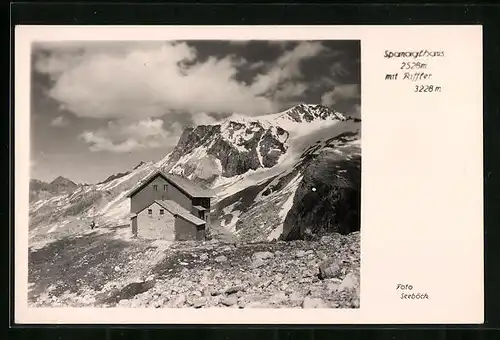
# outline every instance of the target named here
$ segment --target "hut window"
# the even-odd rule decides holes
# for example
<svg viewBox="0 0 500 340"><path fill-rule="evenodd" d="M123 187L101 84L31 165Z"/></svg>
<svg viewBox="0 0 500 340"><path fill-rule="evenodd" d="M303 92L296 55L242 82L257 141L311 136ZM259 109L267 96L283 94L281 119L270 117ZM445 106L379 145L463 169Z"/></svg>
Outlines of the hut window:
<svg viewBox="0 0 500 340"><path fill-rule="evenodd" d="M167 185L165 183L164 187L164 191L167 191Z"/></svg>
<svg viewBox="0 0 500 340"><path fill-rule="evenodd" d="M152 209L148 209L148 214L151 215L152 215Z"/></svg>
<svg viewBox="0 0 500 340"><path fill-rule="evenodd" d="M158 189L158 185L154 184L156 185L153 185L154 190L157 191Z"/></svg>
<svg viewBox="0 0 500 340"><path fill-rule="evenodd" d="M160 209L159 211L161 216L162 215L164 214L164 209Z"/></svg>

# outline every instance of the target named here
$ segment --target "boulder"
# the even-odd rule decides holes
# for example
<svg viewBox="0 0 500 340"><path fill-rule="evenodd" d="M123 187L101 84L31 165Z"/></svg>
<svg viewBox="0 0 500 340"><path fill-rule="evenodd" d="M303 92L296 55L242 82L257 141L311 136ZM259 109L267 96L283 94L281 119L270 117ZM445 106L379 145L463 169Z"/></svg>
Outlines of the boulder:
<svg viewBox="0 0 500 340"><path fill-rule="evenodd" d="M334 278L332 279L325 280L325 287L328 291L333 292L339 291L341 280L336 278Z"/></svg>
<svg viewBox="0 0 500 340"><path fill-rule="evenodd" d="M226 262L227 261L227 257L223 255L221 255L215 258L215 262L220 263Z"/></svg>
<svg viewBox="0 0 500 340"><path fill-rule="evenodd" d="M326 303L320 298L315 298L307 297L303 300L302 304L302 308L326 308L328 307Z"/></svg>
<svg viewBox="0 0 500 340"><path fill-rule="evenodd" d="M254 260L253 260L251 264L250 263L250 267L254 269L257 268L264 266L267 263L263 260L258 258Z"/></svg>
<svg viewBox="0 0 500 340"><path fill-rule="evenodd" d="M245 289L245 287L241 285L235 285L237 286L233 286L227 289L226 289L225 293L227 294L231 294L236 293L240 291L244 291Z"/></svg>
<svg viewBox="0 0 500 340"><path fill-rule="evenodd" d="M277 292L269 299L269 303L270 302L274 304L281 304L287 300L287 297L285 293L283 292Z"/></svg>
<svg viewBox="0 0 500 340"><path fill-rule="evenodd" d="M351 272L346 275L346 276L342 281L339 286L339 290L344 290L357 289L359 286L359 275L355 274Z"/></svg>
<svg viewBox="0 0 500 340"><path fill-rule="evenodd" d="M301 258L305 256L306 254L307 253L303 250L298 250L295 255L296 258Z"/></svg>
<svg viewBox="0 0 500 340"><path fill-rule="evenodd" d="M292 302L292 304L299 304L303 301L303 297L298 293L296 292L294 292L290 294L289 297L290 302Z"/></svg>
<svg viewBox="0 0 500 340"><path fill-rule="evenodd" d="M206 303L207 302L207 298L205 297L201 297L194 300L193 301L193 307L195 308L199 308L203 307Z"/></svg>
<svg viewBox="0 0 500 340"><path fill-rule="evenodd" d="M227 297L226 297L221 300L221 303L226 306L231 306L235 305L238 301L237 297L235 295L231 295Z"/></svg>
<svg viewBox="0 0 500 340"><path fill-rule="evenodd" d="M321 237L320 242L323 244L327 244L332 242L333 240L333 236L331 235L326 235Z"/></svg>
<svg viewBox="0 0 500 340"><path fill-rule="evenodd" d="M207 286L202 289L202 296L203 296L207 297L212 296L213 289L210 287Z"/></svg>
<svg viewBox="0 0 500 340"><path fill-rule="evenodd" d="M182 307L182 305L184 305L186 301L186 296L184 295L179 295L176 299L174 303L175 307Z"/></svg>
<svg viewBox="0 0 500 340"><path fill-rule="evenodd" d="M283 274L279 273L277 273L274 277L274 282L277 283L281 282L283 279Z"/></svg>
<svg viewBox="0 0 500 340"><path fill-rule="evenodd" d="M328 259L320 264L319 269L319 279L337 278L341 273L342 265L340 260L336 259Z"/></svg>
<svg viewBox="0 0 500 340"><path fill-rule="evenodd" d="M269 259L275 256L274 255L274 254L270 252L266 251L262 252L257 252L253 254L252 259L253 260L258 260L256 259L264 260Z"/></svg>
<svg viewBox="0 0 500 340"><path fill-rule="evenodd" d="M273 306L269 303L270 302L265 301L254 301L247 303L245 306L245 308L269 308Z"/></svg>

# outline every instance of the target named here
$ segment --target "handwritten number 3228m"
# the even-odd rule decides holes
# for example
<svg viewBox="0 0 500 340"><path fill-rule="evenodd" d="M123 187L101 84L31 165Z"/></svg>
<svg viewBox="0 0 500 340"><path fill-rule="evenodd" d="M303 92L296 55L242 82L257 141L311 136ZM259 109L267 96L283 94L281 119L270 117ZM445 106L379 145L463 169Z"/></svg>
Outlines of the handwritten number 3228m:
<svg viewBox="0 0 500 340"><path fill-rule="evenodd" d="M415 91L413 92L441 92L441 88L440 86L426 85L415 85Z"/></svg>

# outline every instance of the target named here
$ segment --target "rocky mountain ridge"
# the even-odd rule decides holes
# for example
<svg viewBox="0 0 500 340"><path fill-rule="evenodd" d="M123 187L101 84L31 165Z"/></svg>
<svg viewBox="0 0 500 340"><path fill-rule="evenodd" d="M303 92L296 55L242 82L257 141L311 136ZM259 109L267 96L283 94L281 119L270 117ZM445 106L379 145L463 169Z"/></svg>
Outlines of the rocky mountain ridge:
<svg viewBox="0 0 500 340"><path fill-rule="evenodd" d="M275 167L286 155L290 134L298 131L305 124L314 123L331 123L337 121L344 121L348 119L345 115L321 105L312 105L300 104L285 111L275 114L253 117L234 115L222 122L206 125L202 125L185 129L177 145L165 161L165 169L211 186L221 177L232 177L244 174L251 170Z"/></svg>

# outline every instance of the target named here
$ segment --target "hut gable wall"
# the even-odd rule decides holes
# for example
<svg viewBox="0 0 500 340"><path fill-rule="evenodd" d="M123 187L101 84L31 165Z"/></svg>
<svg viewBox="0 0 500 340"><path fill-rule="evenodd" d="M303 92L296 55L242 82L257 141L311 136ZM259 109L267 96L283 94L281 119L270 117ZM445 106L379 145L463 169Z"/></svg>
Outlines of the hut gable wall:
<svg viewBox="0 0 500 340"><path fill-rule="evenodd" d="M173 185L167 181L162 176L158 175L145 186L142 188L131 197L131 213L137 213L149 205L156 200L172 200L174 201L189 211L191 211L192 207L191 199L186 194L182 192ZM164 189L166 184L166 190Z"/></svg>
<svg viewBox="0 0 500 340"><path fill-rule="evenodd" d="M176 218L169 212L158 204L155 202L138 213L137 218L137 231L138 237L148 239L160 239L173 241L175 238L175 222ZM159 213L163 209L163 214Z"/></svg>

